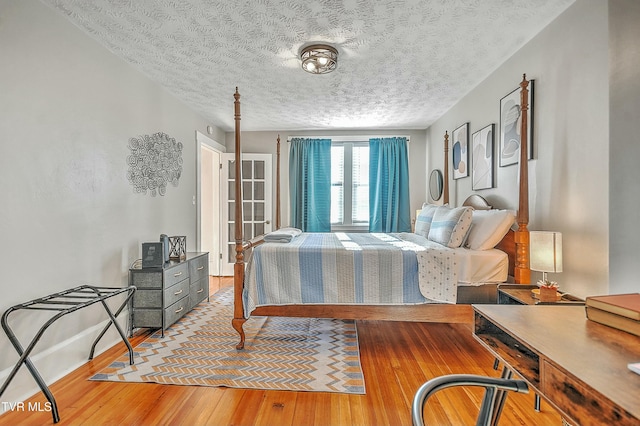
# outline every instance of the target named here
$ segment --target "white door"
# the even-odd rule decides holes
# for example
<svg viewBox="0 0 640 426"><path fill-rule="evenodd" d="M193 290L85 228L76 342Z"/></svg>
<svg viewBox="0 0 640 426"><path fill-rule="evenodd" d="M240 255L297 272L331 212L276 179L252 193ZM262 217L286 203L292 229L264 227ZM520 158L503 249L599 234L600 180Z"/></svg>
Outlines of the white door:
<svg viewBox="0 0 640 426"><path fill-rule="evenodd" d="M200 197L200 250L209 252L209 274L213 276L220 276L220 265L222 256L220 235L221 227L220 213L221 197L221 187L220 183L221 167L221 152L205 145L201 145L201 169L200 180L201 184Z"/></svg>
<svg viewBox="0 0 640 426"><path fill-rule="evenodd" d="M262 235L272 230L272 154L251 154L243 153L241 166L243 197L243 240L247 241L257 236ZM233 275L233 267L235 260L235 160L234 154L222 154L222 177L223 182L222 199L222 222L223 226L222 235L223 240L221 269L223 275Z"/></svg>

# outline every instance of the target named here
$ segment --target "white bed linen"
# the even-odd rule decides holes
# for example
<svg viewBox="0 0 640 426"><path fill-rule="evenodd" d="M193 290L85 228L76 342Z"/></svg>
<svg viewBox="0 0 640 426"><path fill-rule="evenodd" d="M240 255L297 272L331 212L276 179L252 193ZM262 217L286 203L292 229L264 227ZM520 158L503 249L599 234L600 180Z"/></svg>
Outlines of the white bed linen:
<svg viewBox="0 0 640 426"><path fill-rule="evenodd" d="M479 250L473 250L461 247L449 250L455 250L457 267L455 272L457 276L457 284L460 286L476 286L484 284L489 284L502 283L507 281L509 264L507 254L499 249ZM433 243L423 236L416 234L402 234L407 240L426 246Z"/></svg>
<svg viewBox="0 0 640 426"><path fill-rule="evenodd" d="M506 281L508 276L508 257L506 253L498 249L482 250L472 250L464 248L455 249L459 260L458 279L458 285L477 285L493 283L502 283Z"/></svg>

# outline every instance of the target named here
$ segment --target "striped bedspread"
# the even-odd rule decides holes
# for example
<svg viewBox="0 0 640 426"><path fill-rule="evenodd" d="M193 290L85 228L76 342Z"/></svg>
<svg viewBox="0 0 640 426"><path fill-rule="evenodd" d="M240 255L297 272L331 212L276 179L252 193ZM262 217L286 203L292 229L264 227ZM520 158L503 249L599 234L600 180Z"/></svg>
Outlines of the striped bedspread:
<svg viewBox="0 0 640 426"><path fill-rule="evenodd" d="M455 251L412 233L388 234L364 233L303 233L288 243L265 243L255 248L249 259L245 278L244 303L246 318L258 305L309 304L410 304L436 302L456 303L457 281Z"/></svg>

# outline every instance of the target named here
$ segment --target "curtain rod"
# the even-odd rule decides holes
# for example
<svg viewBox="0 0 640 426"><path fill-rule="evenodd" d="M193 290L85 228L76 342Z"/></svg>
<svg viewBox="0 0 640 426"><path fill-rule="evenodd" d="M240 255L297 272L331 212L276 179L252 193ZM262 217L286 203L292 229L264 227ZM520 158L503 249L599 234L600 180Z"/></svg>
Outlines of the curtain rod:
<svg viewBox="0 0 640 426"><path fill-rule="evenodd" d="M362 135L344 136L310 135L305 136L289 136L286 141L289 142L294 138L311 138L330 139L336 142L364 141L375 138L396 137L406 137L408 144L410 141L410 136L402 135Z"/></svg>

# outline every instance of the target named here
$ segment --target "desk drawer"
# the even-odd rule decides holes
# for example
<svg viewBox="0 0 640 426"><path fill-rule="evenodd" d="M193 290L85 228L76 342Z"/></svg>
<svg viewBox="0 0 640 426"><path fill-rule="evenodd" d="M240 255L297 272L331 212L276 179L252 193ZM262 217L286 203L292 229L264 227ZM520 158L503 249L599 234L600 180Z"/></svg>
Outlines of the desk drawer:
<svg viewBox="0 0 640 426"><path fill-rule="evenodd" d="M584 426L608 424L613 425L638 425L637 420L620 408L604 401L604 397L591 392L583 383L574 377L569 375L545 360L542 366L542 393L554 404L564 408L565 414L571 418L576 423ZM597 360L594 360L594 368L597 368Z"/></svg>
<svg viewBox="0 0 640 426"><path fill-rule="evenodd" d="M501 358L523 377L527 381L536 388L539 388L540 380L540 358L538 354L534 352L480 314L475 311L475 327L474 334L479 339L496 355Z"/></svg>
<svg viewBox="0 0 640 426"><path fill-rule="evenodd" d="M165 289L170 287L185 279L189 278L189 270L188 263L184 262L174 267L164 270L164 283Z"/></svg>
<svg viewBox="0 0 640 426"><path fill-rule="evenodd" d="M169 288L165 289L164 294L165 299L164 306L169 306L189 294L189 279L186 279Z"/></svg>

